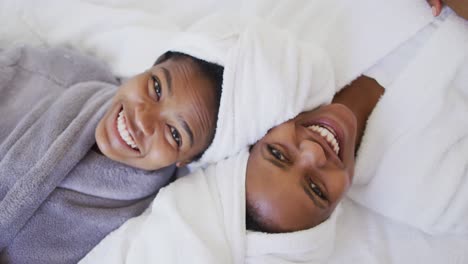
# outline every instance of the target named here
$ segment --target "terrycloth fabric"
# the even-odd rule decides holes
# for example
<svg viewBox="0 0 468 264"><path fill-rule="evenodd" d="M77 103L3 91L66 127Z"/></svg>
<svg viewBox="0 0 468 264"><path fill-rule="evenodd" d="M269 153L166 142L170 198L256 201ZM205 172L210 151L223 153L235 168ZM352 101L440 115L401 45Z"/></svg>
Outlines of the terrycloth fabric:
<svg viewBox="0 0 468 264"><path fill-rule="evenodd" d="M80 263L189 263L212 264L227 263L244 263L245 247L245 177L230 177L232 173L239 175L245 172L248 152L244 150L235 156L203 169L198 170L189 175L178 180L161 190L150 207L141 216L131 219L108 236L85 257Z"/></svg>
<svg viewBox="0 0 468 264"><path fill-rule="evenodd" d="M468 158L468 78L468 23L452 14L442 23L395 81L388 88L369 119L368 124L358 155L355 177L349 196L361 204L381 214L420 229L430 234L447 233L468 235Z"/></svg>
<svg viewBox="0 0 468 264"><path fill-rule="evenodd" d="M335 248L329 260L324 263L331 264L341 264L350 262L364 264L410 264L414 263L435 264L457 264L468 263L468 237L461 235L456 236L444 234L438 235L430 235L404 223L398 222L366 208L346 197L341 203L342 207L342 212L337 221Z"/></svg>
<svg viewBox="0 0 468 264"><path fill-rule="evenodd" d="M95 143L94 132L97 124L107 107L118 83L104 65L66 49L45 49L20 48L0 52L0 244L0 263L75 263L108 233L119 226L127 219L141 213L151 201L158 189L167 183L175 168L169 168L153 173L147 173L116 163L90 150Z"/></svg>
<svg viewBox="0 0 468 264"><path fill-rule="evenodd" d="M364 72L368 68L401 44L433 19L429 5L425 1L411 0L366 0L350 1L344 0L324 1L320 0L284 1L257 0L251 5L246 5L243 11L265 17L267 21L291 32L301 39L306 41L311 40L318 43L326 50L330 57L335 71L335 80L337 90L342 88ZM398 14L398 19L395 19L395 14Z"/></svg>
<svg viewBox="0 0 468 264"><path fill-rule="evenodd" d="M339 212L339 207L329 219L315 228L303 231L284 234L268 234L245 231L245 175L248 153L245 149L237 155L196 171L185 177L162 189L148 210L140 216L129 220L120 228L109 235L79 263L198 263L202 264L235 263L296 263L300 262L313 263L324 263L333 249L336 219Z"/></svg>
<svg viewBox="0 0 468 264"><path fill-rule="evenodd" d="M317 226L306 230L291 233L271 234L248 231L246 240L247 252L245 258L245 263L260 264L271 264L316 263L326 263L334 250L337 224L337 220L341 212L341 205L339 204L329 218Z"/></svg>
<svg viewBox="0 0 468 264"><path fill-rule="evenodd" d="M219 29L204 37L212 41L204 41L198 36L184 38L184 41L178 41L179 45L175 45L173 49L203 58L211 54L210 60L218 62L224 66L222 93L216 129L216 133L212 143L195 166L213 163L231 155L254 143L266 134L268 129L292 118L302 111L312 109L322 104L330 102L335 92L334 72L328 57L324 50L312 42L299 42L294 36L271 25L261 20L251 19L245 29L229 34ZM198 28L205 28L219 21L220 17L213 17L204 21ZM220 36L211 36L220 32ZM227 46L227 52L223 53L224 50Z"/></svg>

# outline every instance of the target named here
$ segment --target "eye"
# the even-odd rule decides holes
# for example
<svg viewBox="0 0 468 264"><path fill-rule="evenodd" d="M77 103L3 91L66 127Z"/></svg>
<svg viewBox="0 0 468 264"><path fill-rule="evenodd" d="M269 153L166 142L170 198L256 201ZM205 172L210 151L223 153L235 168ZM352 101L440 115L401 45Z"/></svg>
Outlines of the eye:
<svg viewBox="0 0 468 264"><path fill-rule="evenodd" d="M157 101L159 101L162 95L162 92L160 82L158 78L156 76L152 75L152 77L151 77L153 81L154 90L157 98Z"/></svg>
<svg viewBox="0 0 468 264"><path fill-rule="evenodd" d="M321 191L320 187L318 187L315 183L311 182L310 183L310 187L313 192L323 200L326 200L326 198L322 191Z"/></svg>
<svg viewBox="0 0 468 264"><path fill-rule="evenodd" d="M171 126L170 125L170 130L172 138L173 138L179 148L182 144L182 140L180 134L177 130L177 129Z"/></svg>
<svg viewBox="0 0 468 264"><path fill-rule="evenodd" d="M283 153L281 151L270 145L268 145L268 149L271 154L278 160L284 162L288 161L287 160L287 159Z"/></svg>

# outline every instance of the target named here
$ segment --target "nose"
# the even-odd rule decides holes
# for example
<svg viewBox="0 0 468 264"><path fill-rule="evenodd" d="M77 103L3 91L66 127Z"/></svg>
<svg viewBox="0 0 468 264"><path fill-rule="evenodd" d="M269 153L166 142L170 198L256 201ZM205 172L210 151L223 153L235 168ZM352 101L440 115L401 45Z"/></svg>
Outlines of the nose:
<svg viewBox="0 0 468 264"><path fill-rule="evenodd" d="M319 144L313 141L309 140L302 140L299 145L299 166L306 168L318 168L323 167L326 163L327 159L323 149Z"/></svg>
<svg viewBox="0 0 468 264"><path fill-rule="evenodd" d="M160 120L161 118L158 109L154 109L158 106L152 106L148 104L143 102L135 107L135 123L141 132L146 136L150 136L154 134L158 130L161 123Z"/></svg>

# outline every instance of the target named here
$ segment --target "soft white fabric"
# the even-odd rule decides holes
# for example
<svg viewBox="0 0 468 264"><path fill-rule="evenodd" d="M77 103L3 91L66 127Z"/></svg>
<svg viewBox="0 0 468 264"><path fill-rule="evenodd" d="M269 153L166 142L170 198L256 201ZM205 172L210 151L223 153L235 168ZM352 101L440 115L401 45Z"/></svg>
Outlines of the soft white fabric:
<svg viewBox="0 0 468 264"><path fill-rule="evenodd" d="M433 19L430 8L425 1L415 0L359 0L355 1L341 0L326 1L320 0L282 1L261 0L253 1L245 0L240 12L245 15L253 15L261 17L274 24L295 34L302 40L311 40L320 44L330 55L335 71L335 78L337 89L342 88L380 59L385 56L414 34Z"/></svg>
<svg viewBox="0 0 468 264"><path fill-rule="evenodd" d="M363 205L391 218L418 228L432 234L449 233L468 235L468 158L468 85L468 23L452 14L440 26L414 58L388 89L369 118L367 128L358 155L354 182L349 193L350 197Z"/></svg>
<svg viewBox="0 0 468 264"><path fill-rule="evenodd" d="M231 173L241 175L245 172L248 153L245 149L234 157L224 160L205 169L196 171L161 190L151 206L144 214L127 222L120 228L108 236L79 263L198 263L202 264L237 263L243 263L245 252L245 196L244 187L245 177L229 177Z"/></svg>
<svg viewBox="0 0 468 264"><path fill-rule="evenodd" d="M233 33L219 40L223 43L205 41L207 47L200 52L200 44L189 38L175 46L175 50L182 51L189 54L202 55L208 51L217 50L221 47L229 47L226 57L217 59L224 62L223 87L215 136L212 143L197 164L207 164L216 162L228 156L232 155L263 137L270 128L292 118L304 110L310 110L322 104L330 102L335 92L333 69L326 53L312 42L298 42L296 38L284 30L280 30L260 20L254 19L238 33ZM204 24L206 29L213 24L220 23L219 16L217 20L207 20Z"/></svg>
<svg viewBox="0 0 468 264"><path fill-rule="evenodd" d="M326 263L334 250L337 222L341 212L341 205L339 204L335 209L331 216L325 221L313 228L306 230L289 233L275 234L271 234L248 231L246 239L246 250L245 263L259 264L263 263L268 264L317 263Z"/></svg>
<svg viewBox="0 0 468 264"><path fill-rule="evenodd" d="M385 88L389 88L392 84L404 70L430 38L439 26L453 11L448 8L443 8L442 13L429 24L419 31L407 41L394 50L389 54L380 60L369 69L364 72L364 75L368 76L376 80L379 84Z"/></svg>
<svg viewBox="0 0 468 264"><path fill-rule="evenodd" d="M354 202L350 198L345 198L342 202L342 211L338 219L336 234L336 240L335 249L330 258L326 263L331 264L356 263L363 264L406 264L420 263L431 264L459 264L468 263L468 240L467 236L441 235L436 236L427 234L417 229L402 223L399 223L372 211Z"/></svg>
<svg viewBox="0 0 468 264"><path fill-rule="evenodd" d="M182 0L164 1L145 0L136 2L132 0L46 0L42 1L28 0L0 0L0 18L2 26L0 30L0 47L13 46L18 44L55 45L66 45L94 55L108 63L115 74L127 77L140 73L150 67L155 61L167 48L168 42L172 41L178 33L208 14L231 9L232 3L220 3L214 0L199 0L196 4Z"/></svg>

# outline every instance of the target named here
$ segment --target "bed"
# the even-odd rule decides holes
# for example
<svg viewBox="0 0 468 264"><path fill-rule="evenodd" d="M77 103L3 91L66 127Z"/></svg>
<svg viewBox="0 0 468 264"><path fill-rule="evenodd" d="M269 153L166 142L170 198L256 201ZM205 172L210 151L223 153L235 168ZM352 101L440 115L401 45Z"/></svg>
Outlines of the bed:
<svg viewBox="0 0 468 264"><path fill-rule="evenodd" d="M98 57L109 63L116 74L124 77L140 71L152 64L176 32L183 30L208 16L218 13L226 13L244 16L258 16L277 24L281 27L294 32L302 39L316 39L329 49L333 61L338 65L337 74L337 82L344 85L359 72L363 72L380 58L398 46L398 41L405 40L432 19L430 11L415 18L409 12L411 5L422 7L427 2L420 0L411 2L399 0L395 2L362 0L360 4L351 5L345 1L261 1L223 1L207 0L194 2L188 1L144 1L116 0L112 1L98 0L48 0L38 1L26 0L20 1L0 0L0 17L3 25L0 29L0 47L17 45L25 43L39 45L66 45ZM374 212L346 197L343 203L343 210L338 220L335 249L329 263L468 263L468 238L464 236L450 235L429 235L417 229ZM384 45L371 45L375 42L367 36L379 30L388 30ZM396 12L402 17L398 23L406 26L404 31L391 31L394 27L391 20L385 18ZM342 47L344 42L356 53L348 53ZM348 36L350 31L359 28L353 37ZM344 39L337 39L329 32L333 32ZM367 23L367 21L380 21L383 23ZM350 19L344 27L343 19ZM367 56L360 56L364 50ZM407 17L413 17L410 23ZM352 15L354 13L368 16ZM374 10L385 10L380 13ZM348 12L350 16L342 16ZM341 18L334 20L330 17ZM395 8L403 6L409 8ZM317 23L322 20L326 23Z"/></svg>

